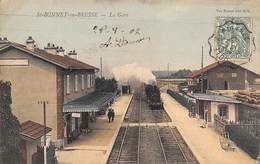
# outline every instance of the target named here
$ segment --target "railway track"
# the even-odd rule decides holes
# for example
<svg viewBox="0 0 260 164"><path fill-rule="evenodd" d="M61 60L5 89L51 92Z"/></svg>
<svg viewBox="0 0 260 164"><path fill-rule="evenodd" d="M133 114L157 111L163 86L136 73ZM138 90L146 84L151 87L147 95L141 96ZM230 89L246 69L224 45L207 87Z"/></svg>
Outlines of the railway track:
<svg viewBox="0 0 260 164"><path fill-rule="evenodd" d="M112 150L108 159L107 164L176 164L174 163L183 164L197 164L199 163L177 129L176 127L168 126L160 126L156 123L167 122L169 121L166 116L155 116L159 113L154 112L154 115L150 110L148 105L142 98L139 94L135 94L133 100L130 105L127 113L124 120L124 126L121 126L117 137ZM147 121L155 124L152 126L144 126L140 123L145 123ZM134 126L130 126L132 122L136 124ZM164 117L165 119L161 119Z"/></svg>
<svg viewBox="0 0 260 164"><path fill-rule="evenodd" d="M140 126L136 127L131 127L127 126L125 127L121 127L119 131L119 133L116 140L109 158L107 163L110 164L118 164L122 163L127 164L139 164L140 152L140 148L139 144L140 140ZM138 102L140 103L131 103L129 108L124 121L130 123L130 120L132 120L134 116L138 116L137 120L140 120L141 110L134 110L132 109L137 108L141 109L141 97L136 95L135 95L133 99L135 99L132 101Z"/></svg>
<svg viewBox="0 0 260 164"><path fill-rule="evenodd" d="M199 163L186 143L179 132L176 127L170 127L166 126L168 127L161 127L157 128L157 130L158 136L161 142L161 146L164 151L165 158L166 164L172 163L185 164L187 163L192 164L197 164Z"/></svg>
<svg viewBox="0 0 260 164"><path fill-rule="evenodd" d="M125 117L124 122L137 123L156 123L167 122L171 122L171 119L165 111L166 110L151 110L144 98L143 98L140 96L135 96L133 102L134 100L134 103L130 105L130 106ZM139 108L140 104L142 104L142 108ZM140 109L142 109L141 112L140 114ZM130 116L131 114L131 118Z"/></svg>

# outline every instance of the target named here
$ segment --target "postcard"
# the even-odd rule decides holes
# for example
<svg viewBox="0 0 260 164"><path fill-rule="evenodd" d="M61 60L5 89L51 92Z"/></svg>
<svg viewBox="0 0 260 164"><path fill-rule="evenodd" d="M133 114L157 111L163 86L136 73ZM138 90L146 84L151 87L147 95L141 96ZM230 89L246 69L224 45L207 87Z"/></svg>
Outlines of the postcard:
<svg viewBox="0 0 260 164"><path fill-rule="evenodd" d="M173 164L177 163L208 164L249 164L260 163L260 14L260 0L108 0L79 0L75 1L69 0L0 0L0 164L79 164L83 163L94 164L117 164L121 163L142 164Z"/></svg>

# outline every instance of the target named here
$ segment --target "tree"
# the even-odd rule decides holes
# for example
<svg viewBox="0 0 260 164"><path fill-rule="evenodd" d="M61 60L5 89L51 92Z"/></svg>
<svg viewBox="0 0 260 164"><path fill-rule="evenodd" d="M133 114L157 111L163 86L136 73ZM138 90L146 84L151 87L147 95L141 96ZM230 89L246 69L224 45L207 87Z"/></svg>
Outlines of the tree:
<svg viewBox="0 0 260 164"><path fill-rule="evenodd" d="M170 75L173 77L176 78L184 78L190 75L191 75L192 71L188 69L183 69L179 70L176 72Z"/></svg>
<svg viewBox="0 0 260 164"><path fill-rule="evenodd" d="M11 106L12 101L11 96L11 84L10 82L6 82L0 81L0 163L7 164L16 164L20 163L20 125L18 119L12 114L10 104Z"/></svg>
<svg viewBox="0 0 260 164"><path fill-rule="evenodd" d="M103 77L101 78L97 78L95 81L95 83L96 91L103 92L116 92L118 87L117 81L114 78L110 79L106 79Z"/></svg>

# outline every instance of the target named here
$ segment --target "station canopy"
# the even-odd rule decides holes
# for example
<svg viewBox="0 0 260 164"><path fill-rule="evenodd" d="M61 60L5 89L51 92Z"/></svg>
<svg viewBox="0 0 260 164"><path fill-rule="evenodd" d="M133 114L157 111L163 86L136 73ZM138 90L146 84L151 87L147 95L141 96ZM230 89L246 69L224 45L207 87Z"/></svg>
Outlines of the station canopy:
<svg viewBox="0 0 260 164"><path fill-rule="evenodd" d="M116 93L108 92L93 92L84 96L69 102L68 103L64 105L63 112L97 112L99 111L108 104L109 104L116 95Z"/></svg>

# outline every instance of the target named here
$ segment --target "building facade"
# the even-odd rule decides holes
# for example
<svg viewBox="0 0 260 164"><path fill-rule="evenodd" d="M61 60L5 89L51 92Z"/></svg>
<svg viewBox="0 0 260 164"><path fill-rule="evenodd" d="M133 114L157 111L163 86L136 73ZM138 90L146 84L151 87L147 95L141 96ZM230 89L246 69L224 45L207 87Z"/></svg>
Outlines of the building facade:
<svg viewBox="0 0 260 164"><path fill-rule="evenodd" d="M51 134L51 138L53 141L64 142L64 133L65 125L64 120L63 105L68 102L78 98L94 91L95 72L99 69L75 59L77 55L75 51L72 51L66 55L61 47L57 47L52 44L48 44L44 49L35 48L34 40L30 37L26 40L26 45L22 45L17 43L11 42L6 39L0 39L0 78L6 81L10 81L12 85L12 111L19 120L21 122L31 120L37 123L43 123L43 106L38 102L43 101L47 102L46 114L47 118L47 126L52 128Z"/></svg>
<svg viewBox="0 0 260 164"><path fill-rule="evenodd" d="M207 90L241 90L248 89L250 85L256 84L256 80L260 78L260 75L249 70L241 66L236 64L229 61L223 61L221 62L216 62L207 66L202 69L198 71L194 71L191 76L192 80L193 81L189 83L193 85L197 85L201 86L201 74L203 70L203 88L204 92Z"/></svg>
<svg viewBox="0 0 260 164"><path fill-rule="evenodd" d="M206 123L210 125L214 125L214 121L215 115L228 122L238 122L239 120L239 115L238 104L240 104L240 102L233 98L219 95L206 94L200 93L193 93L188 95L193 98L194 98L195 102L195 108L196 116L201 119L203 119Z"/></svg>

